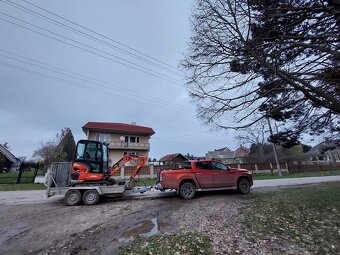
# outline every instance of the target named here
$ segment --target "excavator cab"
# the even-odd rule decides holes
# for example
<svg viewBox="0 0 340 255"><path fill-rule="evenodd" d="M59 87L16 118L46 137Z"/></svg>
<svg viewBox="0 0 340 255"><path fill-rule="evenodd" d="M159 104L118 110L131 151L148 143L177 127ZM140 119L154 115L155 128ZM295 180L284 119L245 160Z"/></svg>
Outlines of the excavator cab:
<svg viewBox="0 0 340 255"><path fill-rule="evenodd" d="M77 144L76 151L75 160L72 165L71 179L78 181L99 181L103 180L108 172L108 144L97 141L85 140L80 140Z"/></svg>

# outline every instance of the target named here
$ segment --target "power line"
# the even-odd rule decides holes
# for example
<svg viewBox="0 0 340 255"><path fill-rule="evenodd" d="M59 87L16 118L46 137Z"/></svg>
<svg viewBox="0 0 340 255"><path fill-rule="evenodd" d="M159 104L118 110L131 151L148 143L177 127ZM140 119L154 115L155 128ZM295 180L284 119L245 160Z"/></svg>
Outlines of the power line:
<svg viewBox="0 0 340 255"><path fill-rule="evenodd" d="M13 53L3 50L0 49L0 52L3 52L9 55L18 57L39 64L33 64L29 62L19 59L11 57L1 54L0 55L10 59L24 63L30 65L56 73L60 74L79 80L84 81L91 84L96 84L102 87L108 88L110 89L117 88L119 89L135 95L139 97L141 96L158 102L159 103L170 106L170 107L175 109L185 111L189 111L183 106L172 104L167 103L160 99L143 93L138 92L125 88L102 81L99 80L88 76L73 72L66 69L57 67L46 63L29 58ZM53 69L60 70L63 72L53 70ZM46 66L53 68L54 69L47 68ZM74 75L66 74L70 73ZM84 77L82 78L78 78L80 77Z"/></svg>
<svg viewBox="0 0 340 255"><path fill-rule="evenodd" d="M177 136L169 137L154 137L156 138L151 137L150 139L157 140L174 139L188 137L197 135L202 134L206 134L210 132L206 131L203 131L205 132L201 132L189 134Z"/></svg>
<svg viewBox="0 0 340 255"><path fill-rule="evenodd" d="M48 21L49 22L55 24L64 28L67 30L75 32L85 37L96 41L100 43L110 47L124 53L137 58L143 61L153 65L157 67L170 72L177 75L183 76L183 74L177 72L172 69L163 66L150 60L128 51L110 43L77 29L58 21L51 18L21 5L8 0L5 2L2 0L0 0L2 2L12 6L32 15ZM69 22L76 24L76 23L70 21L62 17L33 4L29 2L27 2L27 3L45 11L51 14ZM110 40L116 43L119 43L112 39ZM77 26L81 26L77 24ZM153 58L151 57L149 56L149 58Z"/></svg>
<svg viewBox="0 0 340 255"><path fill-rule="evenodd" d="M140 54L162 64L174 69L177 71L178 70L176 67L169 65L169 64L155 58L148 54L144 53L125 44L111 38L107 36L97 32L91 29L81 25L80 24L63 17L55 13L45 9L28 1L24 0L21 0L33 6L50 14L66 21L81 28L91 32L106 39L116 43L131 50Z"/></svg>
<svg viewBox="0 0 340 255"><path fill-rule="evenodd" d="M115 96L117 94L126 97L127 95L128 94L124 94L114 93L102 90L97 89L90 86L71 81L57 77L56 77L39 72L25 68L0 61L0 65L6 66L7 67L25 72L39 76L67 84L68 85L90 90L95 91L98 93L102 93L108 95L113 95ZM136 99L141 102L146 103L154 105L152 102L147 101L143 101L139 98ZM175 109L179 111L181 110L179 109ZM189 112L183 110L183 112ZM157 104L158 107L160 105L158 104Z"/></svg>
<svg viewBox="0 0 340 255"><path fill-rule="evenodd" d="M0 19L1 20L36 33L55 40L71 46L85 51L90 53L107 59L120 64L153 76L167 81L171 83L176 84L180 86L182 86L181 84L176 81L179 81L173 78L172 78L148 68L123 59L112 54L83 43L80 42L59 34L55 33L51 31L35 25L31 23L27 22L23 20L7 14L0 12L0 14L7 16L13 19L18 20L21 22L50 33L66 39L89 48L119 59L135 65L138 66L136 67L130 65L106 56L100 54L91 50L81 47L54 37L40 32L11 21L1 18ZM139 68L137 68L140 67L152 72L148 72ZM155 73L150 73L153 72ZM153 74L156 73L158 74Z"/></svg>

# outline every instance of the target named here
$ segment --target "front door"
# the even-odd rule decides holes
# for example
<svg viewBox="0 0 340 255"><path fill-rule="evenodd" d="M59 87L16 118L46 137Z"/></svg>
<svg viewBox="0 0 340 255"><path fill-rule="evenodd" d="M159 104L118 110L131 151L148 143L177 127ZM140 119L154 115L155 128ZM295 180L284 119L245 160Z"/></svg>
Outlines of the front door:
<svg viewBox="0 0 340 255"><path fill-rule="evenodd" d="M215 172L214 177L215 187L228 187L233 186L234 181L233 180L234 174L232 174L228 166L218 162L212 162L212 168Z"/></svg>

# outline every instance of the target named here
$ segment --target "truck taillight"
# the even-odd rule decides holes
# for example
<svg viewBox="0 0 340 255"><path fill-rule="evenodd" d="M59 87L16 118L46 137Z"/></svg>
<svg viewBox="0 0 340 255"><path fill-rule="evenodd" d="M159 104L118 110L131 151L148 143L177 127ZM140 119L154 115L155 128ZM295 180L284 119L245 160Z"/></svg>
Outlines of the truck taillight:
<svg viewBox="0 0 340 255"><path fill-rule="evenodd" d="M163 181L163 177L164 176L160 175L160 181Z"/></svg>

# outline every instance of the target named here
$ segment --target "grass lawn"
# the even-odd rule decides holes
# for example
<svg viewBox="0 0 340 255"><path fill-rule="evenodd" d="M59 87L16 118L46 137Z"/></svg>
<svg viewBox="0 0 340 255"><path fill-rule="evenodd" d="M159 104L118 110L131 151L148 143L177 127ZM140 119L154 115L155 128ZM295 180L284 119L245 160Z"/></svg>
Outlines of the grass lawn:
<svg viewBox="0 0 340 255"><path fill-rule="evenodd" d="M207 236L196 233L181 233L183 234L167 235L157 235L147 238L142 238L123 249L118 253L121 255L126 255L130 254L141 255L160 254L164 255L183 254L212 254L211 244L209 239Z"/></svg>
<svg viewBox="0 0 340 255"><path fill-rule="evenodd" d="M321 184L317 186L301 188L286 189L273 192L252 194L250 202L241 212L244 219L245 234L252 241L267 240L274 237L284 242L291 243L309 251L313 254L340 254L340 182L333 183Z"/></svg>
<svg viewBox="0 0 340 255"><path fill-rule="evenodd" d="M138 180L137 178L136 186L154 186L156 183L156 179L140 179Z"/></svg>
<svg viewBox="0 0 340 255"><path fill-rule="evenodd" d="M324 170L322 171L306 172L300 173L296 173L284 174L282 175L284 176L280 177L276 175L257 175L253 174L253 179L256 180L276 179L278 178L293 178L306 177L310 177L329 176L340 175L340 170Z"/></svg>
<svg viewBox="0 0 340 255"><path fill-rule="evenodd" d="M34 183L23 183L19 184L0 184L0 191L7 191L24 190L41 190L46 189L46 186L44 184Z"/></svg>

